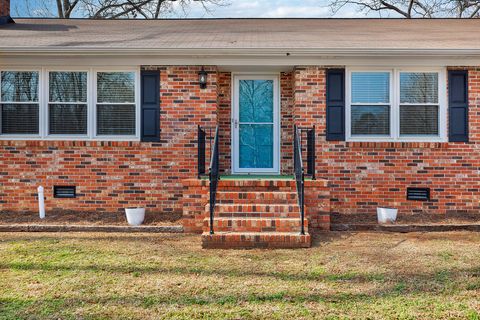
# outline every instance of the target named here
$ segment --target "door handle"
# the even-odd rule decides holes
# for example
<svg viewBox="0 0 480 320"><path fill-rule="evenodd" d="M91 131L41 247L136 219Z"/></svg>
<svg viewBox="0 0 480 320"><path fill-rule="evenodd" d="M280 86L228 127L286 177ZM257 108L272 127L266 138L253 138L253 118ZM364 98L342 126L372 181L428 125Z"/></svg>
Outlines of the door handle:
<svg viewBox="0 0 480 320"><path fill-rule="evenodd" d="M238 120L236 119L234 119L234 127L235 129L238 128Z"/></svg>

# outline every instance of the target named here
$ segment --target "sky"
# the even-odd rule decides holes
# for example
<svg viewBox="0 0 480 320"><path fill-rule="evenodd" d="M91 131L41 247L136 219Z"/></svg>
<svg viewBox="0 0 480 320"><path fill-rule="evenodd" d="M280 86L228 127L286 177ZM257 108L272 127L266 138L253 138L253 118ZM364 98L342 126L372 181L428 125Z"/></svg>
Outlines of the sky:
<svg viewBox="0 0 480 320"><path fill-rule="evenodd" d="M211 6L211 11L207 13L203 9L200 4L193 4L185 14L180 10L168 17L212 18L245 17L275 18L284 17L300 17L304 18L311 17L332 17L332 12L327 6L329 0L233 0L226 0L231 4L221 7L215 7ZM35 15L40 16L44 15L41 9L37 9L37 2L42 0L11 0L12 10L12 15L17 16L26 17L30 15ZM358 12L355 7L349 6L337 13L334 17L345 17L349 18L360 17L365 17L365 14ZM50 7L52 11L56 11L52 1ZM29 11L25 8L28 1L31 10Z"/></svg>

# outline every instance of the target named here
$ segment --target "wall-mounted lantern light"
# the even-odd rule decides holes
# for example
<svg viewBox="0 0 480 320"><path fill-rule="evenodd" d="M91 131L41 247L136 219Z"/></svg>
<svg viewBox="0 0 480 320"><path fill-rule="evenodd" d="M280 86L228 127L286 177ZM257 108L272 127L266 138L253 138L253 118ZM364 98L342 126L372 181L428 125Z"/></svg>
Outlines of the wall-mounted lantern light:
<svg viewBox="0 0 480 320"><path fill-rule="evenodd" d="M207 75L208 75L206 71L205 71L203 67L202 67L201 71L198 74L199 80L199 84L201 89L205 89L207 86Z"/></svg>

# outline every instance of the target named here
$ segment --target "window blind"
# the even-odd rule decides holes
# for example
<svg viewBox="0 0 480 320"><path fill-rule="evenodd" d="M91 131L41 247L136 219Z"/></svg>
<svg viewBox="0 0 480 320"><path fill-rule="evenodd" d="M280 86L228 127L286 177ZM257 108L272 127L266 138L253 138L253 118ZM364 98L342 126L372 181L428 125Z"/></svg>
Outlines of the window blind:
<svg viewBox="0 0 480 320"><path fill-rule="evenodd" d="M87 134L87 104L50 104L49 107L49 134Z"/></svg>
<svg viewBox="0 0 480 320"><path fill-rule="evenodd" d="M49 102L70 102L74 103L83 102L87 102L87 72L49 72Z"/></svg>
<svg viewBox="0 0 480 320"><path fill-rule="evenodd" d="M39 108L38 104L1 104L1 134L39 134Z"/></svg>
<svg viewBox="0 0 480 320"><path fill-rule="evenodd" d="M439 106L410 106L400 106L400 135L439 135Z"/></svg>
<svg viewBox="0 0 480 320"><path fill-rule="evenodd" d="M135 122L136 113L135 100L135 72L98 72L97 77L97 135L135 135L136 131Z"/></svg>
<svg viewBox="0 0 480 320"><path fill-rule="evenodd" d="M390 73L386 72L353 72L351 76L351 91L352 103L390 103Z"/></svg>
<svg viewBox="0 0 480 320"><path fill-rule="evenodd" d="M428 103L438 103L438 73L400 73L400 103L413 103L417 104Z"/></svg>
<svg viewBox="0 0 480 320"><path fill-rule="evenodd" d="M13 71L2 71L0 77L1 75L1 102L38 102L38 92L39 76L38 72L22 71L23 72Z"/></svg>
<svg viewBox="0 0 480 320"><path fill-rule="evenodd" d="M0 134L39 134L39 106L38 102L39 82L39 73L30 71L2 71L0 74L0 89L1 127Z"/></svg>
<svg viewBox="0 0 480 320"><path fill-rule="evenodd" d="M87 72L65 72L49 72L49 107L48 111L49 117L49 134L87 134Z"/></svg>
<svg viewBox="0 0 480 320"><path fill-rule="evenodd" d="M390 106L351 106L351 129L353 135L390 135Z"/></svg>
<svg viewBox="0 0 480 320"><path fill-rule="evenodd" d="M97 72L97 102L102 103L135 103L135 74L132 72Z"/></svg>
<svg viewBox="0 0 480 320"><path fill-rule="evenodd" d="M97 135L135 135L135 105L113 105L97 105Z"/></svg>

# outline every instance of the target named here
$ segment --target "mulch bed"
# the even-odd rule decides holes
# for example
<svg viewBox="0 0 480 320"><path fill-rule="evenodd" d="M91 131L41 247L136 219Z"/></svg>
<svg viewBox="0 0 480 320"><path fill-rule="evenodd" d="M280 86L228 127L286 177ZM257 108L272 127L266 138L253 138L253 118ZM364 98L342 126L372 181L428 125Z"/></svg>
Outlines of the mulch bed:
<svg viewBox="0 0 480 320"><path fill-rule="evenodd" d="M0 212L0 225L71 225L84 226L88 225L105 226L128 226L124 212L87 212L65 211L55 211L53 212L47 212L45 219L40 219L37 212ZM179 214L151 213L147 210L145 218L144 226L167 226L180 225L179 219L181 218Z"/></svg>
<svg viewBox="0 0 480 320"><path fill-rule="evenodd" d="M399 215L395 223L380 225L377 222L377 218L376 214L331 214L331 231L376 231L399 232L432 232L455 231L465 230L468 231L480 231L480 213L476 214L466 213L432 214L418 213L420 214L403 215Z"/></svg>

